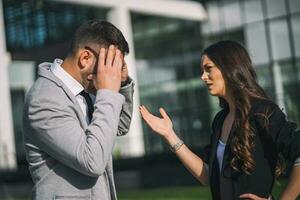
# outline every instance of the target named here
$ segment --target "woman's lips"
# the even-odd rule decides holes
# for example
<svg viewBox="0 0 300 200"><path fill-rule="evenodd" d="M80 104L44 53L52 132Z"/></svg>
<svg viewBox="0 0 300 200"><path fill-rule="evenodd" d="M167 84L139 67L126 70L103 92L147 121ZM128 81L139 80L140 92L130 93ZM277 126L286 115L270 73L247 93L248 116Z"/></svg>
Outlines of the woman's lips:
<svg viewBox="0 0 300 200"><path fill-rule="evenodd" d="M211 88L213 84L206 84L208 88Z"/></svg>

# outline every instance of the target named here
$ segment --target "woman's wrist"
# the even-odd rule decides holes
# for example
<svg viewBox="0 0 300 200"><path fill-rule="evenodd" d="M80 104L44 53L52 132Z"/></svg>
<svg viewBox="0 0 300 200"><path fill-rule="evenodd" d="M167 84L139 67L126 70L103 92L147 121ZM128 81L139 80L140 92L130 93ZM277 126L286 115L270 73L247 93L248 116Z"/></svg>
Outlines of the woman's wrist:
<svg viewBox="0 0 300 200"><path fill-rule="evenodd" d="M164 138L169 145L172 146L180 141L179 137L178 137L174 131L173 130L169 132L164 136Z"/></svg>

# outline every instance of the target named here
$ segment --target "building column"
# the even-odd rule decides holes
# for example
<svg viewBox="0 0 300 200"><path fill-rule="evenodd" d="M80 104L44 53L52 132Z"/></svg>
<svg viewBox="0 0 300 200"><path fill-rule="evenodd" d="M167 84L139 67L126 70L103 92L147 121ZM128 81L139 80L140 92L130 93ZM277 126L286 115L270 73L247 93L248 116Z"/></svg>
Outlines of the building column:
<svg viewBox="0 0 300 200"><path fill-rule="evenodd" d="M141 118L139 112L139 107L140 103L139 98L139 90L137 76L137 72L135 62L135 55L133 37L132 27L130 13L129 9L121 5L111 9L108 13L108 20L121 30L127 41L129 45L130 49L130 53L125 58L128 68L129 72L129 76L133 79L135 83L133 105L134 103L133 111L133 115L129 133L125 136L118 138L117 143L117 148L119 148L121 156L141 156L145 154L143 134Z"/></svg>
<svg viewBox="0 0 300 200"><path fill-rule="evenodd" d="M275 94L276 101L278 105L282 110L283 108L283 111L286 115L286 112L284 100L284 89L283 84L282 73L279 64L276 62L275 61L272 67L272 70L274 82Z"/></svg>
<svg viewBox="0 0 300 200"><path fill-rule="evenodd" d="M0 78L1 82L0 87L1 94L0 113L0 169L7 169L12 170L16 169L16 155L14 137L12 118L11 100L9 83L8 66L10 62L10 57L6 50L5 28L4 23L4 17L2 1L0 1L0 55L1 59L0 66Z"/></svg>

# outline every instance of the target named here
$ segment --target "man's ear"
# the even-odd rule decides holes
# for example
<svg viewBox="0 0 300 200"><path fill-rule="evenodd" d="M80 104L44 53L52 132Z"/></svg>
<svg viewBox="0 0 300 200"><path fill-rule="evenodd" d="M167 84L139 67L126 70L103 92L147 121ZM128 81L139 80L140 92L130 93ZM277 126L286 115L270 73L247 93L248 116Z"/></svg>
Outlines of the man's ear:
<svg viewBox="0 0 300 200"><path fill-rule="evenodd" d="M80 69L84 69L84 68L89 66L90 64L91 66L92 58L91 60L92 56L90 52L86 50L83 50L79 52L78 67L79 65Z"/></svg>

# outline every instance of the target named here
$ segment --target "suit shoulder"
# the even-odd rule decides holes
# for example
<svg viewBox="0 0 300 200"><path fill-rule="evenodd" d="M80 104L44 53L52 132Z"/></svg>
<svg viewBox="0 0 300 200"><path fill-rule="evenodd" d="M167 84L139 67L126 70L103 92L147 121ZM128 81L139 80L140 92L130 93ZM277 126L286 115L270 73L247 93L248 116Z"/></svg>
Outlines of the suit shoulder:
<svg viewBox="0 0 300 200"><path fill-rule="evenodd" d="M47 100L54 99L55 99L61 94L59 93L63 94L63 90L54 82L43 77L39 77L36 81L32 86L26 95L26 97L25 101L30 102L34 101L38 101L41 99L49 99Z"/></svg>

